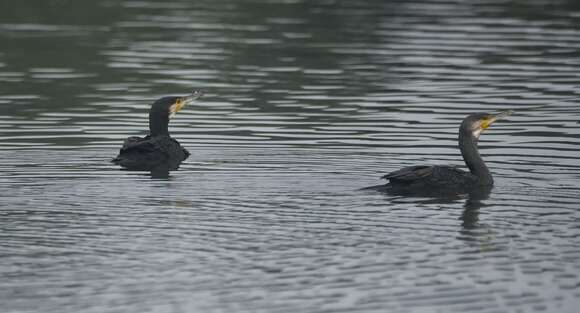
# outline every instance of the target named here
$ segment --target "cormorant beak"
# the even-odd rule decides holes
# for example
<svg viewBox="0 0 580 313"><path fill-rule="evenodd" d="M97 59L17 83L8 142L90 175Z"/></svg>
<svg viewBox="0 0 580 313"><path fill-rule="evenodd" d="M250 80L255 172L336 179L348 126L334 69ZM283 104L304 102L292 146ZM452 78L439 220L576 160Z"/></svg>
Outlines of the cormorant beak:
<svg viewBox="0 0 580 313"><path fill-rule="evenodd" d="M170 106L169 113L170 111L170 118L171 118L178 112L187 104L191 103L200 98L203 94L202 92L198 91L194 91L192 94L184 97L178 98L174 104Z"/></svg>
<svg viewBox="0 0 580 313"><path fill-rule="evenodd" d="M513 112L512 110L508 110L495 115L490 115L481 121L481 127L483 130L487 129L490 125L497 121L506 117L512 114Z"/></svg>

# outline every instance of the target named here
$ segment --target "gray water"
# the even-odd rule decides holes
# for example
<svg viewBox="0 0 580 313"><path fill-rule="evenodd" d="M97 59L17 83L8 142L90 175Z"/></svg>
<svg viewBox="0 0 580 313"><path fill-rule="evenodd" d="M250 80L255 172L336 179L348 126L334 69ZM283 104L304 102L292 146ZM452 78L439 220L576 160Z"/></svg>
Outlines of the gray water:
<svg viewBox="0 0 580 313"><path fill-rule="evenodd" d="M0 312L575 312L580 304L580 6L577 1L442 0L438 1L361 1L237 0L85 1L0 1ZM381 183L379 176L404 166L418 164L464 164L456 147L457 126L468 113L515 109L514 115L493 125L481 138L480 150L495 176L496 186L488 197L444 199L400 197L357 189ZM149 173L125 171L110 163L126 137L146 134L148 105L159 96L188 94L194 88L207 93L200 102L181 111L170 123L171 132L193 155L167 178L152 178Z"/></svg>

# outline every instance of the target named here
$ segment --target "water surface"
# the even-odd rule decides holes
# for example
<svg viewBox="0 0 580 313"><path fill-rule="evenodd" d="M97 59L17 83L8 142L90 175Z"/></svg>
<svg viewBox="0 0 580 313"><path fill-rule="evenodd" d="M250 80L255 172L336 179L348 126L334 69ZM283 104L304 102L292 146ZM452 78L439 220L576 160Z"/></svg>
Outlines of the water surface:
<svg viewBox="0 0 580 313"><path fill-rule="evenodd" d="M146 1L50 1L30 7L25 3L0 4L0 125L0 312L574 312L580 301L580 183L580 105L580 7L573 1L293 1ZM357 189L379 183L381 174L417 163L463 165L456 146L457 126L468 113L515 109L515 114L491 127L481 138L480 150L495 175L496 188L484 199L465 197L450 199L405 198ZM127 136L146 134L148 106L158 96L187 94L192 88L205 91L203 101L180 112L169 125L172 133L193 155L167 178L152 178L150 173L123 171L109 162Z"/></svg>

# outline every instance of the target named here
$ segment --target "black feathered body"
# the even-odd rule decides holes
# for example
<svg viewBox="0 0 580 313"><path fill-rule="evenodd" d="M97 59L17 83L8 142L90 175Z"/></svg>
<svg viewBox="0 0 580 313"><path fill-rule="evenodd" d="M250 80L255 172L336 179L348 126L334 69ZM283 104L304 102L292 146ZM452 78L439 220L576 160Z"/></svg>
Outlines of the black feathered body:
<svg viewBox="0 0 580 313"><path fill-rule="evenodd" d="M189 157L190 153L180 145L178 141L166 135L157 135L159 136L133 137L127 138L117 157L112 160L112 162L128 169L137 170L150 170L161 165L166 165L170 169L177 169L180 163Z"/></svg>
<svg viewBox="0 0 580 313"><path fill-rule="evenodd" d="M470 190L475 188L489 186L493 186L493 180L489 181L485 181L480 179L471 173L454 166L436 165L434 166L424 165L406 167L381 177L389 181L387 187L394 189L405 190L403 189L416 190L431 191L452 190L461 192Z"/></svg>

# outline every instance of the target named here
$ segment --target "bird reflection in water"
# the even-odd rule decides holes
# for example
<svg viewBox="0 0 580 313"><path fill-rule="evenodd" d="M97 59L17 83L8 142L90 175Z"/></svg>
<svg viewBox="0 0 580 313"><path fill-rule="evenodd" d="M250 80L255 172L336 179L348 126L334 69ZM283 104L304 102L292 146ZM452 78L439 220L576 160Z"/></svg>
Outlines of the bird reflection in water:
<svg viewBox="0 0 580 313"><path fill-rule="evenodd" d="M489 198L491 188L488 190L482 190L479 192L471 193L464 203L463 211L459 219L461 220L461 227L458 232L459 234L457 238L458 239L465 242L469 247L476 250L469 249L465 253L472 253L476 251L479 253L483 253L501 250L504 248L501 243L497 241L497 235L490 225L480 222L480 209L486 205L485 200Z"/></svg>
<svg viewBox="0 0 580 313"><path fill-rule="evenodd" d="M153 178L168 178L170 171L177 170L182 162L188 158L190 154L187 150L180 145L178 141L170 136L168 128L169 120L186 105L191 103L200 98L202 93L196 91L189 95L181 97L173 96L160 98L153 103L149 112L149 134L145 137L130 137L126 139L118 155L111 161L126 170L141 171L150 171Z"/></svg>
<svg viewBox="0 0 580 313"><path fill-rule="evenodd" d="M469 193L463 207L464 209L460 218L462 222L461 226L463 230L473 230L479 228L479 213L481 208L485 205L484 200L488 199L491 192L492 187L486 187Z"/></svg>
<svg viewBox="0 0 580 313"><path fill-rule="evenodd" d="M480 224L480 209L486 206L486 201L490 196L492 190L492 186L487 186L465 193L451 193L443 194L439 193L435 195L432 193L427 194L423 193L413 193L395 194L384 188L381 192L389 197L389 201L393 203L402 201L408 203L411 199L412 203L424 205L434 205L441 209L449 209L457 206L457 204L463 202L461 215L457 218L460 220L459 239L468 242L476 242L480 251L487 251L495 249L489 240L493 237L493 233L486 224Z"/></svg>

